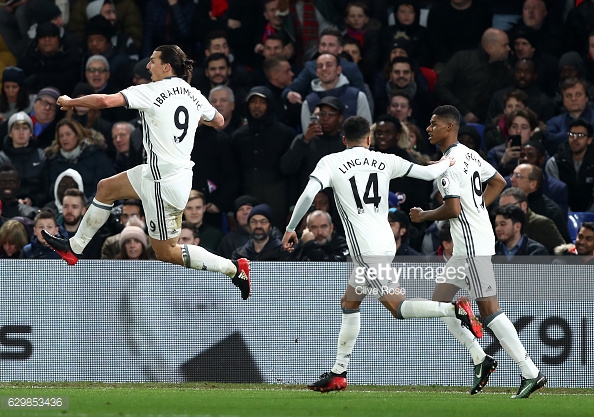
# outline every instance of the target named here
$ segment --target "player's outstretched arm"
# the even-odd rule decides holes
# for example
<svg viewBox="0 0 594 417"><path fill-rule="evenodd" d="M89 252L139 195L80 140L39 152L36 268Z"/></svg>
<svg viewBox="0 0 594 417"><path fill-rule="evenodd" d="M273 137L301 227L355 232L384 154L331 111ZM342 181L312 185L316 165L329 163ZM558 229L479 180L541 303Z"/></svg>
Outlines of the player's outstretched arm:
<svg viewBox="0 0 594 417"><path fill-rule="evenodd" d="M456 197L451 197L444 200L444 203L436 209L426 211L418 207L411 208L409 216L414 223L420 223L426 221L430 221L445 220L458 217L461 211L460 199Z"/></svg>
<svg viewBox="0 0 594 417"><path fill-rule="evenodd" d="M455 160L450 158L445 158L436 163L427 166L423 166L416 164L412 164L411 168L407 176L428 181L433 180L443 174L446 170L449 167L455 163Z"/></svg>
<svg viewBox="0 0 594 417"><path fill-rule="evenodd" d="M126 106L126 100L121 92L114 94L93 94L76 98L72 98L66 95L61 96L56 100L61 109L65 111L77 106L93 109L99 109Z"/></svg>
<svg viewBox="0 0 594 417"><path fill-rule="evenodd" d="M487 182L487 186L483 193L483 197L485 205L488 206L495 201L495 200L503 190L507 184L504 178L498 173L497 173Z"/></svg>

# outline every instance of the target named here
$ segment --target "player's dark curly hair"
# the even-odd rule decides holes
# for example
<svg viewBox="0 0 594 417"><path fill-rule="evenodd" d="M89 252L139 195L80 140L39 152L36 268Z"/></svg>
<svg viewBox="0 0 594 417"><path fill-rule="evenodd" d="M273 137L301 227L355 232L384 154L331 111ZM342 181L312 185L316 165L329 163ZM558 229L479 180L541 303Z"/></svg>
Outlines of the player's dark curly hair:
<svg viewBox="0 0 594 417"><path fill-rule="evenodd" d="M176 76L179 76L187 82L192 73L194 61L188 58L183 50L178 45L161 45L154 50L161 52L161 62L170 64Z"/></svg>
<svg viewBox="0 0 594 417"><path fill-rule="evenodd" d="M437 107L433 112L433 114L439 117L447 120L453 124L458 127L460 126L460 114L457 108L451 105L443 105Z"/></svg>
<svg viewBox="0 0 594 417"><path fill-rule="evenodd" d="M343 133L345 138L348 143L357 143L363 141L370 133L370 127L369 122L365 118L358 116L351 116L344 121L343 128Z"/></svg>

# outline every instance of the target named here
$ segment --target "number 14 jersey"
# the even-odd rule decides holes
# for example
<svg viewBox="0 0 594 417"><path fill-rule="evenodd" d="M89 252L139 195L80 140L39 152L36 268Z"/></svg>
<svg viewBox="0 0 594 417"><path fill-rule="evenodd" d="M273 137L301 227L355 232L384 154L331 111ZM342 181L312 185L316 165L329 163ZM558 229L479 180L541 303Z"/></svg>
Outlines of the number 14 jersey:
<svg viewBox="0 0 594 417"><path fill-rule="evenodd" d="M483 199L483 183L487 182L497 174L496 170L477 153L464 145L457 143L448 148L443 156L455 158L456 163L445 171L438 180L438 188L444 199L451 198L460 198L461 214L456 218L450 219L451 236L454 244L453 255L460 256L489 256L494 254L495 239L488 212Z"/></svg>
<svg viewBox="0 0 594 417"><path fill-rule="evenodd" d="M392 178L405 176L412 168L412 163L394 155L371 151L361 146L357 146L323 157L318 163L310 177L318 181L323 188L332 187L334 191L337 209L343 223L350 252L355 259L362 254L384 254L396 251L395 239L388 221L388 201L389 183Z"/></svg>

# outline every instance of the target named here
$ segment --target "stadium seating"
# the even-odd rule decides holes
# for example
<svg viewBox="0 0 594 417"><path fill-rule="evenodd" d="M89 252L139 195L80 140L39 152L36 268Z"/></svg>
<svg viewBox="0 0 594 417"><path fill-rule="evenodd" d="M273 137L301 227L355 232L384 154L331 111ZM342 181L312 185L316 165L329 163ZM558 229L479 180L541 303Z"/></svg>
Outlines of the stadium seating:
<svg viewBox="0 0 594 417"><path fill-rule="evenodd" d="M580 226L583 222L594 222L594 213L590 212L569 212L568 217L568 226L570 237L574 242Z"/></svg>

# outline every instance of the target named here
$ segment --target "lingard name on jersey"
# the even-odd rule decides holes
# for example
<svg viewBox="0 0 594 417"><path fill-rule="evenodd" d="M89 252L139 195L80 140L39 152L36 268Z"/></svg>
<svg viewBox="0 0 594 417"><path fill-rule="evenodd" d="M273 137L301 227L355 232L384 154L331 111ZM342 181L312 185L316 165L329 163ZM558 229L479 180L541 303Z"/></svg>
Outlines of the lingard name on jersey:
<svg viewBox="0 0 594 417"><path fill-rule="evenodd" d="M349 169L357 166L364 165L368 165L375 168L379 170L385 170L385 164L374 159L369 160L368 158L364 158L362 162L358 157L354 159L350 160L343 164L342 167L337 168L345 175Z"/></svg>

